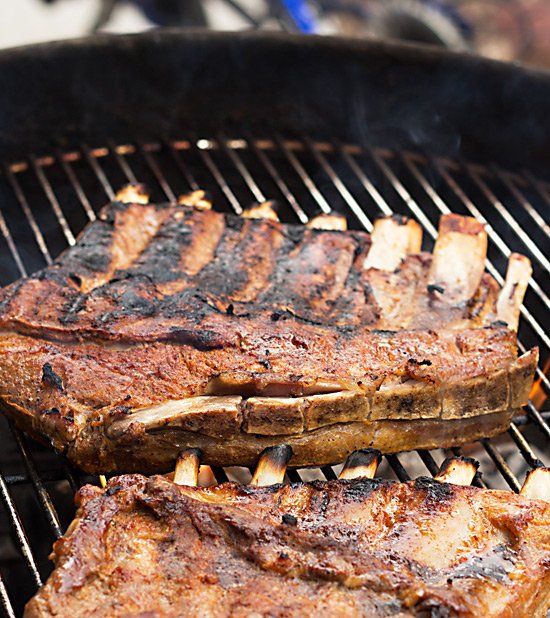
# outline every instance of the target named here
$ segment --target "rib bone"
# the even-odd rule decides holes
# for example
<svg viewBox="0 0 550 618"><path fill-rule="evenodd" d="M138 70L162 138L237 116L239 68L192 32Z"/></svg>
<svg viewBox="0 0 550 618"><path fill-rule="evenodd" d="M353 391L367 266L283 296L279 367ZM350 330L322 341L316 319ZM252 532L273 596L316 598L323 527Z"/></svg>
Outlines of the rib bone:
<svg viewBox="0 0 550 618"><path fill-rule="evenodd" d="M517 330L521 306L532 272L531 262L527 257L513 252L510 256L504 285L499 294L497 302L497 315L498 319L504 321L512 330Z"/></svg>
<svg viewBox="0 0 550 618"><path fill-rule="evenodd" d="M550 468L546 468L542 467L529 471L527 475L522 488L520 494L526 497L534 499L538 499L550 502Z"/></svg>
<svg viewBox="0 0 550 618"><path fill-rule="evenodd" d="M290 446L284 444L266 448L261 454L252 479L249 485L256 486L267 486L281 483L284 479L287 464L292 455L292 450Z"/></svg>
<svg viewBox="0 0 550 618"><path fill-rule="evenodd" d="M259 219L275 221L279 221L279 218L275 210L273 201L267 201L251 207L245 210L242 214L243 218L255 219Z"/></svg>
<svg viewBox="0 0 550 618"><path fill-rule="evenodd" d="M200 210L211 210L212 206L212 202L210 198L204 190L197 190L190 193L178 196L178 204L192 207L196 208Z"/></svg>
<svg viewBox="0 0 550 618"><path fill-rule="evenodd" d="M241 423L241 406L242 396L200 396L177 400L173 400L139 409L113 422L106 432L111 437L119 436L133 425L142 426L147 431L169 427L179 427L196 431L208 435L217 435L224 430L238 431Z"/></svg>
<svg viewBox="0 0 550 618"><path fill-rule="evenodd" d="M372 243L364 263L364 268L376 268L381 270L393 272L407 255L420 252L422 240L422 228L414 221L398 215L380 218L375 221L371 237Z"/></svg>
<svg viewBox="0 0 550 618"><path fill-rule="evenodd" d="M150 196L147 190L143 184L128 184L119 190L116 195L116 201L127 204L131 203L148 204Z"/></svg>
<svg viewBox="0 0 550 618"><path fill-rule="evenodd" d="M353 452L348 458L339 476L339 479L374 478L377 469L381 460L381 453L375 449L363 449Z"/></svg>
<svg viewBox="0 0 550 618"><path fill-rule="evenodd" d="M198 486L198 479L200 463L201 453L200 449L192 448L186 450L180 454L176 464L173 482L180 485L194 486Z"/></svg>
<svg viewBox="0 0 550 618"><path fill-rule="evenodd" d="M329 214L323 213L312 218L306 225L307 228L312 229L324 230L345 231L347 230L347 220L343 215L334 213Z"/></svg>
<svg viewBox="0 0 550 618"><path fill-rule="evenodd" d="M471 484L479 467L479 463L475 459L464 457L452 457L444 460L440 467L438 474L434 478L438 481L458 485L462 485L466 486Z"/></svg>
<svg viewBox="0 0 550 618"><path fill-rule="evenodd" d="M441 298L446 302L456 304L466 301L472 298L479 285L484 272L484 267L487 250L487 234L483 225L473 218L449 214L441 217L438 236L433 252L433 259L429 275L429 285L443 290Z"/></svg>

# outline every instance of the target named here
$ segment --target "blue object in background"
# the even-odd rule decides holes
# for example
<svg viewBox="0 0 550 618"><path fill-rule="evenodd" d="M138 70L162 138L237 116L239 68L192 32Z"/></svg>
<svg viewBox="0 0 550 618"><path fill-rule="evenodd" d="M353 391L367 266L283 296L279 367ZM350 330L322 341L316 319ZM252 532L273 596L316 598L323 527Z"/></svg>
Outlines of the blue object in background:
<svg viewBox="0 0 550 618"><path fill-rule="evenodd" d="M316 19L311 9L306 0L282 0L284 7L299 31L305 34L314 34L318 31Z"/></svg>

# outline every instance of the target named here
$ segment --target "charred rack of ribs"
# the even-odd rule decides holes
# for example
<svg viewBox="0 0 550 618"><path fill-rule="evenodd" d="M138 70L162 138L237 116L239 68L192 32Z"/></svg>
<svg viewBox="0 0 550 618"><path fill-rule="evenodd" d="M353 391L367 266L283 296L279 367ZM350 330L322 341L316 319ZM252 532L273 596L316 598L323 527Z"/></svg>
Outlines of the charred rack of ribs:
<svg viewBox="0 0 550 618"><path fill-rule="evenodd" d="M170 469L182 448L200 447L207 463L215 465L252 465L264 448L285 442L294 450L291 465L302 466L340 462L354 450L372 446L386 452L457 445L506 430L516 409L527 402L537 361L537 348L518 358L515 330L531 268L528 258L512 253L503 289L484 270L488 235L475 219L450 214L442 217L433 253L421 252L422 231L417 222L398 216L376 220L372 234L347 230L344 217L321 214L305 226L280 223L272 203L257 205L240 216L216 213L202 190L179 199L179 203L151 204L140 186L127 187L53 265L0 291L0 406L21 428L50 442L86 472L163 472Z"/></svg>
<svg viewBox="0 0 550 618"><path fill-rule="evenodd" d="M65 536L54 544L55 570L40 591L27 605L25 617L80 616L230 617L383 616L538 618L545 616L550 600L550 469L540 468L530 472L520 494L469 487L478 466L471 458L446 459L435 479L422 477L406 483L373 479L381 454L372 450L355 452L348 460L339 480L281 485L291 448L285 445L266 449L249 486L229 482L213 487L196 487L200 456L196 450L182 454L173 477L130 475L112 478L105 489L86 485L77 496L78 513Z"/></svg>

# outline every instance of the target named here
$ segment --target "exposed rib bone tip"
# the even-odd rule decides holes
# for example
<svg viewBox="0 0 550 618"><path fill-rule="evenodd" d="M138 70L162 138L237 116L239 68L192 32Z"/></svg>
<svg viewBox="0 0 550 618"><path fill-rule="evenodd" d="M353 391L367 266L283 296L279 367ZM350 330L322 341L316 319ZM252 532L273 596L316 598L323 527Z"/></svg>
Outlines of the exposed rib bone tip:
<svg viewBox="0 0 550 618"><path fill-rule="evenodd" d="M198 473L198 485L204 487L208 487L213 486L218 484L218 482L211 467L207 465L200 465Z"/></svg>
<svg viewBox="0 0 550 618"><path fill-rule="evenodd" d="M530 260L525 256L516 253L512 253L509 258L505 282L499 294L497 302L497 318L508 324L509 328L517 330L522 302L532 273L532 268Z"/></svg>
<svg viewBox="0 0 550 618"><path fill-rule="evenodd" d="M279 221L279 218L275 209L275 203L272 201L267 201L251 207L245 210L242 214L242 218L268 220L275 221Z"/></svg>
<svg viewBox="0 0 550 618"><path fill-rule="evenodd" d="M452 457L444 460L440 467L438 474L434 477L436 481L466 486L471 484L476 474L479 464L476 460L466 457Z"/></svg>
<svg viewBox="0 0 550 618"><path fill-rule="evenodd" d="M346 231L348 228L345 216L335 213L327 214L329 213L322 213L312 218L306 225L307 228L314 229L332 231Z"/></svg>
<svg viewBox="0 0 550 618"><path fill-rule="evenodd" d="M292 455L292 448L288 445L284 444L266 448L261 454L252 479L249 485L256 486L267 486L282 483L285 475L287 465Z"/></svg>
<svg viewBox="0 0 550 618"><path fill-rule="evenodd" d="M366 478L373 479L381 460L381 453L375 449L363 449L353 452L348 458L339 476L339 479L345 479Z"/></svg>
<svg viewBox="0 0 550 618"><path fill-rule="evenodd" d="M364 263L364 268L372 268L392 272L396 269L407 255L417 253L421 250L422 236L422 228L413 220L404 217L393 216L380 218L375 221L371 237L372 243Z"/></svg>
<svg viewBox="0 0 550 618"><path fill-rule="evenodd" d="M138 204L148 204L150 196L148 191L143 184L128 184L121 188L116 195L116 201L127 204L137 203Z"/></svg>
<svg viewBox="0 0 550 618"><path fill-rule="evenodd" d="M178 204L182 205L196 208L200 210L210 210L212 207L212 201L210 197L205 190L199 189L186 194L178 196Z"/></svg>
<svg viewBox="0 0 550 618"><path fill-rule="evenodd" d="M528 498L542 500L550 502L550 468L542 467L528 472L522 488L520 494Z"/></svg>
<svg viewBox="0 0 550 618"><path fill-rule="evenodd" d="M444 290L443 301L451 304L455 304L471 299L479 286L485 267L485 260L487 252L487 234L483 225L474 218L451 214L441 216L438 235L434 248L432 262L427 284Z"/></svg>
<svg viewBox="0 0 550 618"><path fill-rule="evenodd" d="M182 452L178 458L175 469L174 478L174 483L181 485L194 486L198 486L198 479L200 463L202 453L200 449L196 448L191 448Z"/></svg>

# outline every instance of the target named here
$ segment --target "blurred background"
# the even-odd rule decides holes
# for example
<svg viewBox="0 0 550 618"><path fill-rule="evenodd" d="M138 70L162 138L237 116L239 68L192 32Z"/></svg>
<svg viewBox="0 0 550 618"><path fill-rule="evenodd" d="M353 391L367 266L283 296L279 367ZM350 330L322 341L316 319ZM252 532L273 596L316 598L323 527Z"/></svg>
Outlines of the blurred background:
<svg viewBox="0 0 550 618"><path fill-rule="evenodd" d="M550 0L19 0L0 4L0 48L72 37L103 31L119 33L136 32L159 26L193 26L224 30L234 30L250 28L272 29L313 34L340 34L357 37L371 37L425 42L484 55L503 60L516 61L550 69Z"/></svg>

